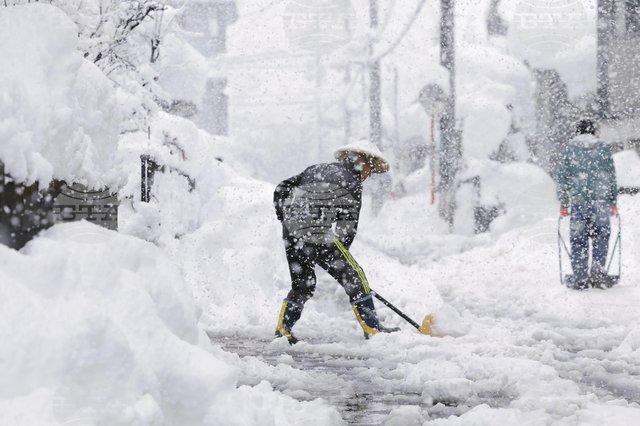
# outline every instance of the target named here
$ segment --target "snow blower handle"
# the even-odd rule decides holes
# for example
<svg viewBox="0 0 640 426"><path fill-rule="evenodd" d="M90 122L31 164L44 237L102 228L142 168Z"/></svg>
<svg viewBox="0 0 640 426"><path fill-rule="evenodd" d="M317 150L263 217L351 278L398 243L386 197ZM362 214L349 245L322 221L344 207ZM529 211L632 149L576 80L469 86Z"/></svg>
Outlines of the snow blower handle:
<svg viewBox="0 0 640 426"><path fill-rule="evenodd" d="M427 315L424 319L422 325L417 324L417 323L380 295L376 292L372 290L371 294L386 306L390 308L393 311L418 330L421 334L432 335L433 318L431 314Z"/></svg>

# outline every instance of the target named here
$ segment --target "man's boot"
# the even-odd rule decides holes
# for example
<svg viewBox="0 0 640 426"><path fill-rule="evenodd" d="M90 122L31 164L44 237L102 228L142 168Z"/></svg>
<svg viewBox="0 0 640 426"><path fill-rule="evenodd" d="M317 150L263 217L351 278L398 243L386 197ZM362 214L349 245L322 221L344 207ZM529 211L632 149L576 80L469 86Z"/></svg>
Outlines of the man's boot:
<svg viewBox="0 0 640 426"><path fill-rule="evenodd" d="M592 271L589 277L589 281L592 288L598 288L602 289L611 287L610 283L610 279L608 275L598 268L592 268Z"/></svg>
<svg viewBox="0 0 640 426"><path fill-rule="evenodd" d="M294 325L300 318L302 310L302 306L285 299L281 309L275 334L276 337L281 337L285 336L290 344L292 345L298 342L298 339L292 334L291 330Z"/></svg>
<svg viewBox="0 0 640 426"><path fill-rule="evenodd" d="M401 330L397 327L392 327L390 328L382 326L379 320L374 306L372 296L368 295L355 301L352 306L357 319L363 330L365 339L369 339L371 336L380 332L389 333Z"/></svg>

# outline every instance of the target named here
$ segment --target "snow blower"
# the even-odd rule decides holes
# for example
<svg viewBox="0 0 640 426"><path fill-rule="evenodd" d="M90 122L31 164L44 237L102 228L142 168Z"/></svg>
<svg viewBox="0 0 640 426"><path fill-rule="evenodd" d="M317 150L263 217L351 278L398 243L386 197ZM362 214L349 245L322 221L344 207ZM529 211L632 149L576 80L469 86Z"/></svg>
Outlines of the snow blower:
<svg viewBox="0 0 640 426"><path fill-rule="evenodd" d="M384 298L374 291L371 291L371 294L381 302L417 329L421 333L426 335L435 336L433 327L435 322L432 314L427 314L422 321L421 326L389 302Z"/></svg>
<svg viewBox="0 0 640 426"><path fill-rule="evenodd" d="M617 233L613 247L610 251L604 277L589 277L588 288L609 288L617 284L621 276L621 258L622 254L621 241L621 221L619 213L617 216ZM563 218L561 215L558 220L558 226L557 230L558 240L559 270L561 284L573 289L581 289L575 281L573 274L565 274L562 260L564 251L569 259L571 259L570 251L561 232L561 223ZM617 274L610 274L609 271L617 253Z"/></svg>

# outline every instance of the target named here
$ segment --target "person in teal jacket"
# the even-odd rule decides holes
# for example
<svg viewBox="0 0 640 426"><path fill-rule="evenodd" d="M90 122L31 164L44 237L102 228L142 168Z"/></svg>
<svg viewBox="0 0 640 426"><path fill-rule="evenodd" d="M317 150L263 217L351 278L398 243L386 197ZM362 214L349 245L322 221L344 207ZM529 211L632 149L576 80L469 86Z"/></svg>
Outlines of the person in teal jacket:
<svg viewBox="0 0 640 426"><path fill-rule="evenodd" d="M576 127L576 135L566 147L561 155L557 193L560 203L560 213L562 217L570 216L570 231L571 263L574 275L571 287L585 289L604 280L610 233L610 215L618 215L616 175L611 147L595 136L596 130L595 123L588 118L579 121ZM591 271L589 271L589 239L592 240Z"/></svg>

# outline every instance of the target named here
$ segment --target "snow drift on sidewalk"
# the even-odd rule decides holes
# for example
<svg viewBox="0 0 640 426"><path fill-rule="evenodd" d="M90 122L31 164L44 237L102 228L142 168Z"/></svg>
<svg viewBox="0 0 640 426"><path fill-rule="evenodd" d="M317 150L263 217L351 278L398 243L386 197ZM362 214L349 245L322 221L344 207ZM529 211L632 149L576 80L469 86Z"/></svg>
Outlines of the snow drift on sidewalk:
<svg viewBox="0 0 640 426"><path fill-rule="evenodd" d="M0 365L0 424L48 424L79 420L114 425L120 424L243 425L249 419L261 419L263 424L294 424L306 416L318 419L318 424L337 424L340 420L336 412L320 402L300 403L272 390L269 385L236 388L237 369L214 355L207 337L197 328L198 312L180 270L158 247L143 241L82 222L55 226L28 245L22 253L0 246Z"/></svg>

